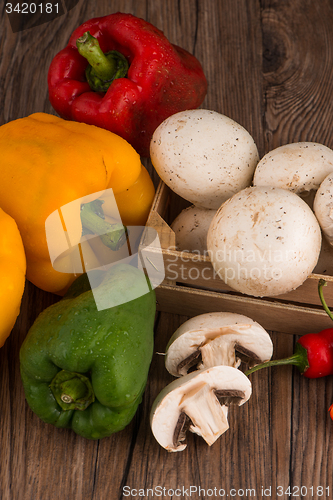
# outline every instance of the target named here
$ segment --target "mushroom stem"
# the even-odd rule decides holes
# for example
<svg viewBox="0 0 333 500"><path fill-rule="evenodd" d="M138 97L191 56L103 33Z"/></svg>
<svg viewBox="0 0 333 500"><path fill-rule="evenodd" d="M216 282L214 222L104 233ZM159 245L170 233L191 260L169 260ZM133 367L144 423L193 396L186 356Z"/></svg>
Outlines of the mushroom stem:
<svg viewBox="0 0 333 500"><path fill-rule="evenodd" d="M205 440L208 445L212 445L229 427L228 420L227 421L228 410L226 406L221 406L216 396L211 390L209 386L205 384L196 390L189 396L185 396L185 400L180 410L187 415L191 419L190 431L199 435Z"/></svg>

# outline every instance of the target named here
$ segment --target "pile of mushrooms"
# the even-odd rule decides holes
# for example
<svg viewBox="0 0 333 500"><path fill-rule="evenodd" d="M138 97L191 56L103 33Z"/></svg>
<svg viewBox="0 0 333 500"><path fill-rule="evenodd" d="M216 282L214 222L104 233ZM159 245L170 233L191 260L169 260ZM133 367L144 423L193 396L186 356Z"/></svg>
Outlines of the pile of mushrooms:
<svg viewBox="0 0 333 500"><path fill-rule="evenodd" d="M151 411L150 420L152 432L159 444L171 453L186 449L186 431L200 435L210 447L229 428L228 419L228 410L230 406L241 406L250 398L252 391L251 382L239 368L243 361L249 366L253 366L271 358L273 351L272 341L268 333L258 323L243 315L226 312L204 313L186 321L172 335L166 348L165 363L166 369L177 378L163 389L154 401Z"/></svg>
<svg viewBox="0 0 333 500"><path fill-rule="evenodd" d="M151 141L151 160L161 179L175 192L192 204L175 219L171 226L176 235L176 248L181 251L196 252L208 255L218 276L233 289L244 294L261 297L285 294L299 287L316 268L321 269L320 256L333 256L333 158L333 151L324 145L313 142L301 142L284 145L272 150L260 159L254 140L244 128L229 118L213 111L199 109L178 113L168 118L156 130Z"/></svg>

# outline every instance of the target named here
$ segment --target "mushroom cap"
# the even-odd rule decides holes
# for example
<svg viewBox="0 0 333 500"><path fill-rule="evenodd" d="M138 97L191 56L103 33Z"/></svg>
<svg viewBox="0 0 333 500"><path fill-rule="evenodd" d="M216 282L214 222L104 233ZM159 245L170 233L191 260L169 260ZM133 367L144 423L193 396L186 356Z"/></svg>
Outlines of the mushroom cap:
<svg viewBox="0 0 333 500"><path fill-rule="evenodd" d="M251 184L255 167L259 159L258 150L251 135L239 124L226 116L210 110L197 109L176 113L165 120L155 131L152 137L150 148L151 161L161 179L176 193L193 204L205 208L216 209L227 199L241 189Z"/></svg>
<svg viewBox="0 0 333 500"><path fill-rule="evenodd" d="M210 446L229 428L227 417L229 404L243 405L250 397L252 390L250 380L238 369L227 366L216 366L205 370L199 370L174 380L162 390L153 403L150 415L150 423L153 434L161 446L171 452L181 451L186 448L185 438L187 427L189 431L201 435Z"/></svg>
<svg viewBox="0 0 333 500"><path fill-rule="evenodd" d="M283 145L267 153L258 163L254 172L253 183L254 186L268 186L286 189L299 194L313 190L317 190L322 181L329 173L333 172L333 150L321 144L313 142L300 142Z"/></svg>
<svg viewBox="0 0 333 500"><path fill-rule="evenodd" d="M314 199L313 208L315 214L325 236L330 244L333 245L333 171L324 179L319 188Z"/></svg>
<svg viewBox="0 0 333 500"><path fill-rule="evenodd" d="M205 369L218 364L228 365L237 368L240 364L243 357L250 361L251 366L269 360L273 353L273 346L270 336L262 326L250 318L240 314L227 312L214 312L201 314L186 321L177 329L170 339L166 349L165 364L167 371L177 377L186 374L193 365L200 369Z"/></svg>
<svg viewBox="0 0 333 500"><path fill-rule="evenodd" d="M180 251L196 252L203 255L207 250L207 235L210 223L217 210L201 208L193 205L184 209L175 219L171 225L171 229L175 232L176 242L176 249Z"/></svg>
<svg viewBox="0 0 333 500"><path fill-rule="evenodd" d="M274 296L289 292L302 284L312 272L317 263L321 247L321 232L319 224L314 214L307 204L296 194L284 189L258 186L244 189L225 202L216 213L209 228L207 239L207 247L214 269L223 281L239 292L255 296Z"/></svg>

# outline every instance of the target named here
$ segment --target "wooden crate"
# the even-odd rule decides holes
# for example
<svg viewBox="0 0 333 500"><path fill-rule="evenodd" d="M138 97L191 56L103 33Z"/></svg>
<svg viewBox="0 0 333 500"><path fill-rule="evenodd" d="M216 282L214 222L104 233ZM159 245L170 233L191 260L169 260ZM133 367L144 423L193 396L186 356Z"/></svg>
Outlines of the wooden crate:
<svg viewBox="0 0 333 500"><path fill-rule="evenodd" d="M324 278L327 282L325 289L325 299L329 307L333 307L333 276L317 274L311 274L305 282L295 290L277 297L256 298L235 292L222 281L214 272L212 265L208 256L176 251L175 246L175 235L169 224L169 220L173 220L175 216L181 209L186 204L178 197L161 181L158 187L153 205L146 225L155 229L158 233L162 250L165 272L165 279L162 284L157 287L156 291L159 310L188 316L192 316L206 312L221 311L229 311L247 315L261 324L264 328L281 332L295 334L302 334L333 326L332 322L321 306L318 291L318 283L320 278ZM160 249L150 248L151 256ZM145 234L141 243L145 245ZM172 218L168 219L172 212Z"/></svg>

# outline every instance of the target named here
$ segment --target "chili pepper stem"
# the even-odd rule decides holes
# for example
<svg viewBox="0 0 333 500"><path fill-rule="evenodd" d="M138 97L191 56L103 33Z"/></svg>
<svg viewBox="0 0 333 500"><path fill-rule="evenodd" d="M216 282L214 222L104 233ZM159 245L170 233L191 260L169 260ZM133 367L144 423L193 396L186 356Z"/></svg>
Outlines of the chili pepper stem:
<svg viewBox="0 0 333 500"><path fill-rule="evenodd" d="M117 67L115 60L107 58L101 49L98 40L92 36L89 32L85 32L82 36L77 39L76 44L79 52L82 56L86 58L90 65L94 68L96 75L104 81L111 80L113 76L116 71Z"/></svg>
<svg viewBox="0 0 333 500"><path fill-rule="evenodd" d="M123 224L118 222L111 224L102 218L101 202L97 200L81 205L81 218L82 226L90 231L94 234L99 235L102 241L106 246L115 251L119 249L127 240L127 229Z"/></svg>
<svg viewBox="0 0 333 500"><path fill-rule="evenodd" d="M323 295L323 287L326 286L327 286L327 282L323 279L320 279L318 285L318 290L320 299L323 307L325 311L332 320L333 320L333 315L327 305Z"/></svg>
<svg viewBox="0 0 333 500"><path fill-rule="evenodd" d="M263 368L274 366L287 365L293 365L297 367L302 374L308 367L307 350L300 344L296 344L295 353L287 358L275 360L271 360L257 365L251 368L244 373L248 376L248 375Z"/></svg>
<svg viewBox="0 0 333 500"><path fill-rule="evenodd" d="M266 367L291 364L296 366L302 374L309 368L309 364L308 360L307 351L300 343L296 343L295 353L291 356L287 358L278 360L271 360L264 363L259 364L250 369L245 372L246 376L256 371ZM318 290L320 299L323 307L328 316L333 320L333 315L327 305L323 295L323 287L327 285L326 281L324 279L320 279L318 285Z"/></svg>

